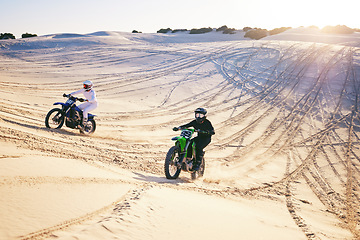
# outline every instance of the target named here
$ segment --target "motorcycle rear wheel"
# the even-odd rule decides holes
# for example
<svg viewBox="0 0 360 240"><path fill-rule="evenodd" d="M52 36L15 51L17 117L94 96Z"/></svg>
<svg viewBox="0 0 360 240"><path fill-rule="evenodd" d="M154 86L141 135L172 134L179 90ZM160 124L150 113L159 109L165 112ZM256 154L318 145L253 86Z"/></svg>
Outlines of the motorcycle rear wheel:
<svg viewBox="0 0 360 240"><path fill-rule="evenodd" d="M58 129L62 127L64 123L65 117L64 113L61 109L57 108L54 108L49 111L45 118L45 126L48 128L53 128Z"/></svg>
<svg viewBox="0 0 360 240"><path fill-rule="evenodd" d="M180 155L180 149L178 146L174 146L170 148L166 156L165 161L164 168L165 174L167 179L177 179L181 171L181 167L179 167Z"/></svg>
<svg viewBox="0 0 360 240"><path fill-rule="evenodd" d="M95 120L92 119L92 120L87 121L87 122L84 127L84 129L80 129L80 133L85 134L91 134L95 132L96 128L96 124Z"/></svg>

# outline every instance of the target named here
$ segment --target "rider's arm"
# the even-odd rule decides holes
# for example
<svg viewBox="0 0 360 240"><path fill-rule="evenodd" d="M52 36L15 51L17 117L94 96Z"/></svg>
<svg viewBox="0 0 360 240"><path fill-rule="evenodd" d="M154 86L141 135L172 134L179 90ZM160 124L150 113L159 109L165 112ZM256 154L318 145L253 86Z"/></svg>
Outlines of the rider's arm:
<svg viewBox="0 0 360 240"><path fill-rule="evenodd" d="M215 133L214 127L212 125L210 121L208 121L209 125L209 129L207 131L209 132L206 134L212 135L216 134Z"/></svg>
<svg viewBox="0 0 360 240"><path fill-rule="evenodd" d="M189 128L190 127L194 127L194 123L196 123L196 121L194 120L190 122L191 123L185 124L180 126L179 129Z"/></svg>
<svg viewBox="0 0 360 240"><path fill-rule="evenodd" d="M176 131L187 128L192 127L193 127L193 121L187 124L183 125L182 125L178 127L174 127L173 130Z"/></svg>
<svg viewBox="0 0 360 240"><path fill-rule="evenodd" d="M96 102L96 96L94 91L91 91L91 97L90 97L86 100L89 102Z"/></svg>
<svg viewBox="0 0 360 240"><path fill-rule="evenodd" d="M196 131L202 134L210 135L214 135L215 133L216 132L212 129L213 130L198 130Z"/></svg>
<svg viewBox="0 0 360 240"><path fill-rule="evenodd" d="M70 95L74 95L83 93L84 91L84 89L80 89L80 90L70 93Z"/></svg>
<svg viewBox="0 0 360 240"><path fill-rule="evenodd" d="M210 135L210 136L215 134L214 128L213 127L210 121L208 120L204 120L206 121L202 124L201 125L200 129L197 130L197 132L201 135Z"/></svg>

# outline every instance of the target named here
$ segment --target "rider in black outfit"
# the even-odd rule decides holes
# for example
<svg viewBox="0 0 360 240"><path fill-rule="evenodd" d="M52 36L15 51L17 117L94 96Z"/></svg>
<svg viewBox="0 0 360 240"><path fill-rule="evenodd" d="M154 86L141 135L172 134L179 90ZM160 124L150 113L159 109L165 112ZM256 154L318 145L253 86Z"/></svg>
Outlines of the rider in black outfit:
<svg viewBox="0 0 360 240"><path fill-rule="evenodd" d="M196 148L196 161L194 165L193 170L198 170L200 166L201 162L201 160L204 155L203 149L211 142L211 136L215 134L214 128L213 127L211 123L206 117L207 111L203 108L197 108L195 111L195 120L194 120L187 124L183 125L179 127L174 127L173 130L175 131L186 128L192 127L198 132L198 136L193 139L194 142L195 140ZM191 149L188 149L188 153L192 154L191 153ZM190 157L192 156L187 156Z"/></svg>

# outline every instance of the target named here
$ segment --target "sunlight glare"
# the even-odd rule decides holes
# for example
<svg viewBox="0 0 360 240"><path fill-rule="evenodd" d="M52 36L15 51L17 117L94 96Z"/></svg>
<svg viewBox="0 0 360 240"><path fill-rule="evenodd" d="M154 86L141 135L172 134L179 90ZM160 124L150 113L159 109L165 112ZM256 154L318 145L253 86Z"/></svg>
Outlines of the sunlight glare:
<svg viewBox="0 0 360 240"><path fill-rule="evenodd" d="M340 25L346 25L350 27L355 27L360 28L357 16L358 15L357 11L360 7L360 1L356 0L345 0L338 2L323 0L303 0L294 5L294 4L288 1L284 0L265 1L259 0L255 0L248 6L252 9L256 9L256 13L258 17L253 24L270 29L278 27L284 27L315 26L322 28L329 25L333 26ZM252 12L246 14L251 16Z"/></svg>

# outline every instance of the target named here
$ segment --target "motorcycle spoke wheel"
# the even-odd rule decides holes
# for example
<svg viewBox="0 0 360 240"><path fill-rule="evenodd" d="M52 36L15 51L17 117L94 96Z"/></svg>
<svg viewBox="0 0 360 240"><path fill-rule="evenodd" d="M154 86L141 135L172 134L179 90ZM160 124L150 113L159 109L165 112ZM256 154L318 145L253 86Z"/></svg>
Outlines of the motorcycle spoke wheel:
<svg viewBox="0 0 360 240"><path fill-rule="evenodd" d="M53 128L57 129L61 128L64 123L65 116L64 115L62 110L60 109L53 109L49 111L45 119L45 124L47 128Z"/></svg>
<svg viewBox="0 0 360 240"><path fill-rule="evenodd" d="M178 146L174 146L170 148L166 156L164 168L165 174L167 179L174 179L178 178L179 175L181 170L181 167L179 167L180 156L179 154L180 150Z"/></svg>
<svg viewBox="0 0 360 240"><path fill-rule="evenodd" d="M89 121L85 124L84 129L80 129L80 132L83 134L91 134L95 131L96 127L96 123L95 120L91 120Z"/></svg>

